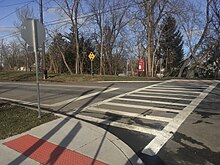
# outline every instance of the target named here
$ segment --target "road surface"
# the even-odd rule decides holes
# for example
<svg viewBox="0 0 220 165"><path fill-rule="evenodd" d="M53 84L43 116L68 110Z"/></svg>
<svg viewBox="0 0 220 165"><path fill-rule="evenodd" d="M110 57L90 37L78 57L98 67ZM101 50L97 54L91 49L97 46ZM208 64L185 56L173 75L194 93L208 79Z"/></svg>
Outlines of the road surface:
<svg viewBox="0 0 220 165"><path fill-rule="evenodd" d="M220 86L217 81L205 80L170 80L166 81L138 82L94 82L72 83L40 83L41 105L42 109L47 109L66 114L71 116L97 125L104 128L115 135L129 145L139 156L147 164L220 164L220 143L219 139L220 135L220 108ZM0 99L7 100L21 104L32 106L37 106L36 87L35 83L23 82L0 82Z"/></svg>

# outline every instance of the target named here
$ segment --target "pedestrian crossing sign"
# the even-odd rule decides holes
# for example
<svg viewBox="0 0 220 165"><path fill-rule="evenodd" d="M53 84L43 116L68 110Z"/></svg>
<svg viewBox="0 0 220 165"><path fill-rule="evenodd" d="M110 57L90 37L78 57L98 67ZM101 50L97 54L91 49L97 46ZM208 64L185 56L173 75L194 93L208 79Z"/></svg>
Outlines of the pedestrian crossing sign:
<svg viewBox="0 0 220 165"><path fill-rule="evenodd" d="M89 52L91 53L87 56L90 58L91 62L92 61L94 60L95 56L93 52Z"/></svg>

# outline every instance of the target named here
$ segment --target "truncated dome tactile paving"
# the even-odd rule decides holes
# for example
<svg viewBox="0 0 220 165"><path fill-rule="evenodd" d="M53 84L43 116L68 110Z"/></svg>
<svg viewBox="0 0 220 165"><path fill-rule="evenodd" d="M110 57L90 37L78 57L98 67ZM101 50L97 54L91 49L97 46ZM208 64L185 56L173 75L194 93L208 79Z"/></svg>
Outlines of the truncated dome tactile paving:
<svg viewBox="0 0 220 165"><path fill-rule="evenodd" d="M90 164L99 165L107 165L107 164L89 157L81 154L79 153L60 146L35 137L29 134L25 135L5 143L3 144L14 150L42 164L61 165L61 164L70 165L76 164L79 165L92 165Z"/></svg>

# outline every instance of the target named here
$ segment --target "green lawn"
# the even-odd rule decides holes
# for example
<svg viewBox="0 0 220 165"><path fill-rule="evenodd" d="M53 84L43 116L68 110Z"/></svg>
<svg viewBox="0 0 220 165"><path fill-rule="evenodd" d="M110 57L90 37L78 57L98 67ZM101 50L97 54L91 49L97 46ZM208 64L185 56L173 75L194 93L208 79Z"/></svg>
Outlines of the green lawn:
<svg viewBox="0 0 220 165"><path fill-rule="evenodd" d="M14 105L4 102L0 102L0 139L4 139L11 136L24 132L31 129L32 128L42 124L53 120L57 118L59 118L58 117L50 113L42 113L42 115L41 119L39 119L37 118L38 114L38 112L34 110L29 109L19 106Z"/></svg>
<svg viewBox="0 0 220 165"><path fill-rule="evenodd" d="M5 72L0 72L0 80L3 81L1 80L6 81L34 81L36 79L35 76L35 72L26 72L12 71L9 71Z"/></svg>
<svg viewBox="0 0 220 165"><path fill-rule="evenodd" d="M99 76L101 75L96 75L92 76L87 74L81 75L72 75L65 73L63 74L49 74L48 77L47 81L64 82L73 82L92 81L143 81L158 80L162 80L158 78L140 77L131 77L123 76L107 75ZM13 71L9 71L7 72L0 72L0 81L35 81L36 77L35 76L35 72L25 72ZM42 80L42 76L40 75L39 74L39 79ZM163 80L167 79L171 79L169 78L163 78Z"/></svg>

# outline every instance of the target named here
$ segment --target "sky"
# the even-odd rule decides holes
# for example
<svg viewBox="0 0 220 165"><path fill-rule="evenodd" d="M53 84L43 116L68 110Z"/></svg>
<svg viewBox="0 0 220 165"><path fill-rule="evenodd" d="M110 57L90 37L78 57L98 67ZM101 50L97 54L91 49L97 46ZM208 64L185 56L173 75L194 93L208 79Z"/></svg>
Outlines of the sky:
<svg viewBox="0 0 220 165"><path fill-rule="evenodd" d="M25 8L27 5L31 8L33 8L35 18L39 19L39 0L0 0L0 41L3 39L7 41L9 41L14 38L12 38L12 37L19 33L15 25L18 21L16 14L17 9ZM61 17L61 13L57 11L58 6L57 5L53 0L43 0L44 25L45 23L47 30L51 31L52 33L53 29L59 29L60 31L65 28L65 32L68 28L64 26L61 25L65 24L65 23L49 26L48 25L48 24L55 23L54 20L58 20L60 19L62 21L69 20L65 17ZM190 1L193 2L204 2L204 0L196 0L194 1ZM199 3L199 6L203 8L205 3ZM187 54L186 50L187 50L186 46L184 46L185 51ZM90 26L86 27L91 30ZM82 5L85 6L87 5Z"/></svg>
<svg viewBox="0 0 220 165"><path fill-rule="evenodd" d="M39 8L39 0L0 0L0 40L4 39L5 40L9 41L13 39L13 36L18 35L18 31L15 25L19 22L17 17L16 12L19 9L26 8L27 6L31 9L33 8L34 15L35 19L39 19L40 15ZM58 9L58 5L52 0L43 0L43 12L44 24L46 27L47 31L52 32L56 29L59 29L59 31L68 31L70 27L65 21L69 20L66 15L61 13ZM79 19L78 22L79 24L85 20L85 18L83 19ZM88 14L88 10L84 8L84 13ZM87 16L83 14L81 15L78 16ZM82 3L84 3L83 0ZM82 5L85 6L87 5Z"/></svg>
<svg viewBox="0 0 220 165"><path fill-rule="evenodd" d="M4 38L4 39L8 39L12 37L9 36L14 34L17 30L15 26L18 21L16 13L16 11L19 9L28 7L27 6L27 5L31 8L33 8L34 13L34 17L37 19L39 19L39 0L0 0L0 40ZM50 0L43 0L43 4L44 8L43 7L44 15L44 23L46 24L54 20L56 20L60 18L59 14L56 10L56 4Z"/></svg>

